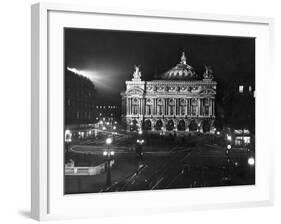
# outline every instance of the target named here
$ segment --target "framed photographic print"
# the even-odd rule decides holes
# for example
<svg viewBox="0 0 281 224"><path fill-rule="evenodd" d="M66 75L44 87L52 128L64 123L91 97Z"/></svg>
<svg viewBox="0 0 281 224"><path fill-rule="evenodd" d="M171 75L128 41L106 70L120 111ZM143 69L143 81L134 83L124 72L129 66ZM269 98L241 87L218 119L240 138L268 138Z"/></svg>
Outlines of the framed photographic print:
<svg viewBox="0 0 281 224"><path fill-rule="evenodd" d="M98 9L94 7L40 3L32 6L32 197L32 217L39 220L156 212L211 208L256 206L272 204L273 198L272 153L270 128L271 120L267 104L269 95L267 91L270 87L273 19L267 18L246 17L192 13L115 9Z"/></svg>

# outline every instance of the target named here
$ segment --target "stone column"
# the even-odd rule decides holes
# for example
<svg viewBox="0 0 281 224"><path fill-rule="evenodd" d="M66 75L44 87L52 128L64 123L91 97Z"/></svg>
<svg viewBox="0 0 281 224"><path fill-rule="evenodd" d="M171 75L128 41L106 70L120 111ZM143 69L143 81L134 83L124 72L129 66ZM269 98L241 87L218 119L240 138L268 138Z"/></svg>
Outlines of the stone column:
<svg viewBox="0 0 281 224"><path fill-rule="evenodd" d="M209 99L209 112L208 116L212 116L213 112L213 100L211 99Z"/></svg>
<svg viewBox="0 0 281 224"><path fill-rule="evenodd" d="M212 115L215 116L215 99L212 99L212 104L213 110L212 111Z"/></svg>
<svg viewBox="0 0 281 224"><path fill-rule="evenodd" d="M154 97L153 102L153 109L154 107L153 112L154 117L157 113L156 99Z"/></svg>
<svg viewBox="0 0 281 224"><path fill-rule="evenodd" d="M131 98L128 98L129 106L129 115L131 115Z"/></svg>
<svg viewBox="0 0 281 224"><path fill-rule="evenodd" d="M141 101L141 114L143 117L144 113L144 98L142 98Z"/></svg>
<svg viewBox="0 0 281 224"><path fill-rule="evenodd" d="M177 99L174 99L174 109L173 114L176 115L177 103Z"/></svg>
<svg viewBox="0 0 281 224"><path fill-rule="evenodd" d="M142 114L141 113L141 99L139 97L138 108L138 115Z"/></svg>
<svg viewBox="0 0 281 224"><path fill-rule="evenodd" d="M132 115L132 98L130 98L130 115Z"/></svg>
<svg viewBox="0 0 281 224"><path fill-rule="evenodd" d="M125 113L126 117L129 113L129 104L127 96L126 99L126 115Z"/></svg>
<svg viewBox="0 0 281 224"><path fill-rule="evenodd" d="M142 113L142 98L139 98L139 114L141 117Z"/></svg>
<svg viewBox="0 0 281 224"><path fill-rule="evenodd" d="M189 114L190 108L190 98L188 98L187 101L187 115L190 116L190 112Z"/></svg>
<svg viewBox="0 0 281 224"><path fill-rule="evenodd" d="M167 112L167 99L165 98L164 102L165 106L163 107L165 107L164 114L165 115L169 114Z"/></svg>
<svg viewBox="0 0 281 224"><path fill-rule="evenodd" d="M177 108L178 110L178 99L176 98L174 99L175 105L174 103L175 107L174 111L175 109L174 114L175 115L177 116L178 112Z"/></svg>
<svg viewBox="0 0 281 224"><path fill-rule="evenodd" d="M199 97L198 102L198 114L200 118L201 112L201 99Z"/></svg>
<svg viewBox="0 0 281 224"><path fill-rule="evenodd" d="M165 115L165 98L163 98L162 103L162 107L163 105L162 110L162 115Z"/></svg>
<svg viewBox="0 0 281 224"><path fill-rule="evenodd" d="M177 113L179 115L181 115L181 108L180 99L176 100L178 101L178 105L177 110L178 108Z"/></svg>

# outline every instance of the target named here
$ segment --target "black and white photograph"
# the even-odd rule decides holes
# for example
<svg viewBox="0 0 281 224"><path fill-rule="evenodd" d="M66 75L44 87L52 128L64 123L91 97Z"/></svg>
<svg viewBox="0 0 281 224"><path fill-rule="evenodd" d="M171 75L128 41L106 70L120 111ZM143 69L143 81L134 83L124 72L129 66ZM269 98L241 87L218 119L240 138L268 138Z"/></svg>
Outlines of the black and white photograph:
<svg viewBox="0 0 281 224"><path fill-rule="evenodd" d="M64 28L64 132L61 139L64 143L64 194L116 192L218 187L255 185L255 38L249 37L204 35L181 33L171 33L72 28Z"/></svg>

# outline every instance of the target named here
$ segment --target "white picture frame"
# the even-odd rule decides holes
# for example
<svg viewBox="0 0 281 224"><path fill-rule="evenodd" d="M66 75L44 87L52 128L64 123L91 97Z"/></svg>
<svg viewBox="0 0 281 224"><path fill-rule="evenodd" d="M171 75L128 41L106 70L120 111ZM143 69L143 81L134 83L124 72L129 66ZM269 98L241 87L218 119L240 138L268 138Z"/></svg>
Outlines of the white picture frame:
<svg viewBox="0 0 281 224"><path fill-rule="evenodd" d="M190 209L197 209L235 207L242 207L268 205L273 204L273 150L270 133L268 131L272 122L266 106L268 101L270 85L270 78L272 74L273 26L274 22L272 18L220 15L185 12L154 11L98 8L90 6L39 3L32 6L32 95L32 145L31 154L32 162L31 175L32 179L31 188L31 214L34 219L41 220L121 215L140 213L183 211ZM62 143L55 136L63 136L62 127L63 115L62 111L63 67L62 47L63 43L62 31L64 27L98 28L124 30L159 31L179 32L177 24L185 25L181 32L216 35L249 36L255 37L257 41L256 52L256 186L222 187L173 190L167 190L143 192L130 192L98 194L63 195L63 152Z"/></svg>

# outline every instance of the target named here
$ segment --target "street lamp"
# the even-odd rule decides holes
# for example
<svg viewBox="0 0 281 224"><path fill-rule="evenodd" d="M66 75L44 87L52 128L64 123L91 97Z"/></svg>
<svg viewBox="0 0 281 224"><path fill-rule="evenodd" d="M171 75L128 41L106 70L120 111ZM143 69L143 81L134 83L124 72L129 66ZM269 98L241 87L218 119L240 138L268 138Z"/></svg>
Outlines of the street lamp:
<svg viewBox="0 0 281 224"><path fill-rule="evenodd" d="M139 157L140 161L143 161L143 158L142 153L143 155L142 150L142 146L144 143L144 139L137 139L137 141L136 141L138 145L136 147L136 152Z"/></svg>
<svg viewBox="0 0 281 224"><path fill-rule="evenodd" d="M111 171L110 162L113 155L114 157L115 152L114 151L110 151L110 145L112 142L112 138L107 138L106 140L107 150L103 152L103 156L105 157L106 163L105 162L106 166L107 175L106 178L106 182L107 186L110 186L111 184Z"/></svg>
<svg viewBox="0 0 281 224"><path fill-rule="evenodd" d="M231 149L231 145L229 143L227 146L228 151L229 150Z"/></svg>
<svg viewBox="0 0 281 224"><path fill-rule="evenodd" d="M70 130L66 130L65 132L65 136L66 148L67 153L69 150L70 143L72 140L72 134Z"/></svg>
<svg viewBox="0 0 281 224"><path fill-rule="evenodd" d="M227 135L227 140L230 141L232 140L232 137L229 135Z"/></svg>
<svg viewBox="0 0 281 224"><path fill-rule="evenodd" d="M248 164L251 166L253 166L255 163L255 161L253 157L250 157L248 160Z"/></svg>
<svg viewBox="0 0 281 224"><path fill-rule="evenodd" d="M109 147L109 146L112 142L112 138L107 138L106 141L107 146L108 144L108 149Z"/></svg>
<svg viewBox="0 0 281 224"><path fill-rule="evenodd" d="M248 160L248 164L250 167L250 174L251 178L254 178L255 176L255 170L254 172L255 168L254 170L255 166L254 167L255 163L255 159L253 157L249 157Z"/></svg>
<svg viewBox="0 0 281 224"><path fill-rule="evenodd" d="M137 139L137 143L141 145L144 143L144 139Z"/></svg>

